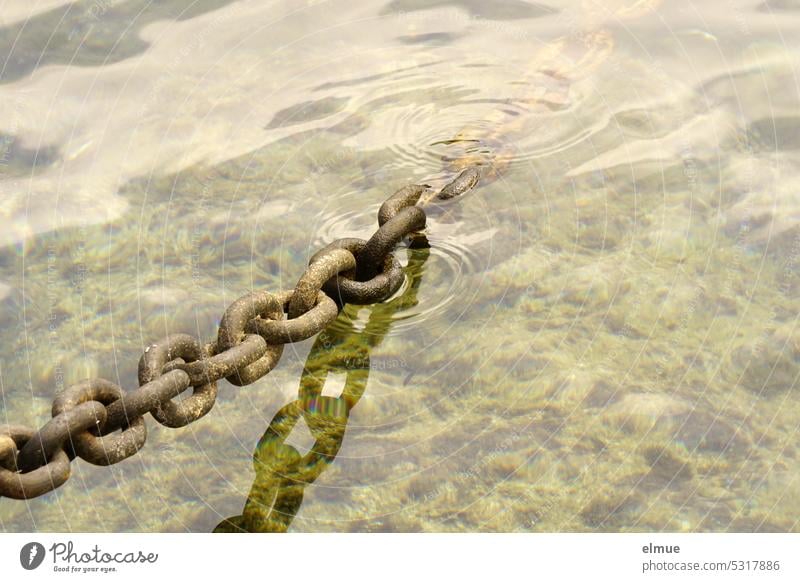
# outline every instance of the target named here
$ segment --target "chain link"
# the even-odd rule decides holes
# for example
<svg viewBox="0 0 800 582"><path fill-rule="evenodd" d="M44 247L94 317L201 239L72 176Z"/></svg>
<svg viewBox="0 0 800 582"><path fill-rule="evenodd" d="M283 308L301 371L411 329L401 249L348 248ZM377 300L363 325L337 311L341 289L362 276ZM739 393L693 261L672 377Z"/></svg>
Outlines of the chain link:
<svg viewBox="0 0 800 582"><path fill-rule="evenodd" d="M317 334L336 318L340 307L323 291L317 291L313 307L301 315L293 319L272 320L254 319L248 323L248 329L262 337L269 343L280 344L297 342L311 337ZM288 309L293 292L283 292L276 295L283 309Z"/></svg>
<svg viewBox="0 0 800 582"><path fill-rule="evenodd" d="M27 472L46 464L58 452L63 449L67 441L71 442L72 435L104 423L107 417L105 406L99 402L85 402L55 416L48 422L21 447L17 460L17 466L20 471Z"/></svg>
<svg viewBox="0 0 800 582"><path fill-rule="evenodd" d="M427 185L410 185L402 188L396 192L381 205L378 214L378 223L381 227L403 209L417 204L423 194L427 193L430 187Z"/></svg>
<svg viewBox="0 0 800 582"><path fill-rule="evenodd" d="M19 449L33 440L35 432L30 428L14 425L0 427L0 456L3 460L0 464L0 490L3 496L15 499L30 499L44 494L60 486L67 481L71 473L70 460L66 452L62 449L58 449L47 463L25 473L21 472L17 462Z"/></svg>
<svg viewBox="0 0 800 582"><path fill-rule="evenodd" d="M374 276L394 247L408 235L425 227L426 221L426 214L420 207L410 206L399 211L385 222L372 236L358 254L358 267L356 271L356 278L365 279Z"/></svg>
<svg viewBox="0 0 800 582"><path fill-rule="evenodd" d="M147 432L144 416L149 413L162 425L173 428L183 427L207 414L216 402L218 380L224 378L238 387L256 382L277 365L285 344L305 340L321 332L336 318L344 303L369 304L383 302L399 290L406 276L392 249L407 236L413 249L428 245L420 231L426 227L426 214L417 204L430 189L426 184L402 187L382 204L378 213L379 228L369 240L346 238L334 241L313 255L293 290L276 293L254 291L235 300L223 314L216 341L204 344L188 334L172 334L149 346L140 359L138 371L139 388L129 391L99 377L69 387L54 400L51 419L37 431L18 425L0 426L0 498L29 499L48 493L66 482L71 472L70 461L76 456L96 465L113 465L135 454L145 445ZM314 480L338 451L349 413L364 391L369 368L369 352L342 363L348 375L346 392L337 398L320 395L327 375L304 370L299 399L280 410L262 439L256 457L256 470L269 473L273 486L260 490L279 491L281 497L269 506L282 508L289 521L302 500L303 488ZM284 441L299 418L303 416L317 442L304 458ZM433 197L444 201L461 195L476 185L481 171L470 167ZM178 401L173 400L191 388L192 393ZM231 520L229 527L247 529Z"/></svg>
<svg viewBox="0 0 800 582"><path fill-rule="evenodd" d="M453 181L448 184L440 191L436 197L439 200L448 200L460 196L475 187L481 177L482 167L472 166L461 172Z"/></svg>
<svg viewBox="0 0 800 582"><path fill-rule="evenodd" d="M114 431L107 431L107 408L104 414L106 420L97 427L72 436L73 451L80 457L88 462L98 465L108 465L117 463L134 454L145 444L147 433L144 417L140 416L130 419L130 423L123 427L119 434L109 434ZM52 414L56 417L87 402L98 402L104 405L109 405L121 399L124 395L122 388L104 379L98 378L82 382L67 389L54 400Z"/></svg>
<svg viewBox="0 0 800 582"><path fill-rule="evenodd" d="M341 306L347 303L364 305L378 302L394 294L402 285L404 277L402 267L395 257L390 252L382 262L382 271L367 280L361 281L354 278L355 274L341 273L328 280L322 287L323 292L332 298ZM344 248L356 256L366 247L367 241L356 238L343 238L333 242L311 257L310 264L314 263L333 250Z"/></svg>
<svg viewBox="0 0 800 582"><path fill-rule="evenodd" d="M342 248L330 250L317 258L315 262L310 262L305 272L297 283L289 300L287 314L290 319L296 318L306 313L317 303L318 295L324 283L333 277L356 268L356 259L352 253Z"/></svg>
<svg viewBox="0 0 800 582"><path fill-rule="evenodd" d="M139 362L138 376L140 386L144 386L160 378L167 363L175 360L192 362L201 358L202 349L197 339L185 334L168 335L160 341L148 347ZM216 399L217 389L216 382L194 387L192 395L177 404L170 400L160 402L158 406L150 411L152 415L159 423L172 428L184 426L206 414L212 407Z"/></svg>

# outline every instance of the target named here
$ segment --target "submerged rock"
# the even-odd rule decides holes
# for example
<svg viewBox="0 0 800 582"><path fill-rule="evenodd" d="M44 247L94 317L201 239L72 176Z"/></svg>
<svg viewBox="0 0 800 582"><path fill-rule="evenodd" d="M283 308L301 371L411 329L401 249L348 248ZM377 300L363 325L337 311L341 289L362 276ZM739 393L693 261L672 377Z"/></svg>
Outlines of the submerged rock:
<svg viewBox="0 0 800 582"><path fill-rule="evenodd" d="M612 425L628 433L643 433L651 430L658 424L663 424L688 413L691 409L690 404L678 398L666 394L637 392L628 394L609 408L606 418Z"/></svg>
<svg viewBox="0 0 800 582"><path fill-rule="evenodd" d="M645 448L643 454L650 470L643 481L646 486L654 488L674 487L689 481L693 478L694 472L689 463L683 459L673 450L669 448L652 445Z"/></svg>
<svg viewBox="0 0 800 582"><path fill-rule="evenodd" d="M640 513L642 504L640 496L633 494L624 495L617 493L604 495L599 495L592 499L589 503L579 514L586 525L598 530L609 529L618 530L622 525L635 522L634 516Z"/></svg>
<svg viewBox="0 0 800 582"><path fill-rule="evenodd" d="M785 393L795 385L800 374L800 333L794 330L794 325L790 323L772 331L756 335L731 352L729 376L731 380L737 382L749 391L768 397Z"/></svg>
<svg viewBox="0 0 800 582"><path fill-rule="evenodd" d="M682 444L691 451L695 450L709 453L739 456L745 454L751 446L751 440L747 432L747 428L742 425L737 426L724 418L709 411L693 410L689 414L670 419L668 426L665 422L664 427L671 431L675 441Z"/></svg>

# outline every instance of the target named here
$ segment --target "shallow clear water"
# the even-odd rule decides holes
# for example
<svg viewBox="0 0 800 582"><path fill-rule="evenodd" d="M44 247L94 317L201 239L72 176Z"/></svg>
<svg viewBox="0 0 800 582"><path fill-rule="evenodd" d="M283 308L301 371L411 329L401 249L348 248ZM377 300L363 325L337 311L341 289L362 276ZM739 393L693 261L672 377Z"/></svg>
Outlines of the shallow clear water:
<svg viewBox="0 0 800 582"><path fill-rule="evenodd" d="M139 454L110 468L75 460L71 479L55 492L28 502L0 499L0 529L8 531L207 531L230 528L303 531L792 531L800 529L798 266L800 262L800 34L800 3L793 0L686 2L573 0L559 3L396 0L381 3L140 0L6 2L0 8L0 323L0 423L44 424L55 393L84 378L99 376L135 389L137 361L145 347L168 333L186 332L210 340L227 305L251 289L292 289L312 252L338 237L370 235L379 203L406 183L441 185L469 164L481 163L492 170L477 189L427 222L431 252L400 250L409 278L392 304L345 309L327 333L335 349L320 352L312 339L287 346L277 369L244 389L221 382L218 402L208 415L185 429L169 429L148 418L148 442ZM357 400L344 423L326 425L330 411L287 421L288 446L261 437L313 374L328 374L322 396L348 395ZM287 464L309 453L302 487L275 480Z"/></svg>

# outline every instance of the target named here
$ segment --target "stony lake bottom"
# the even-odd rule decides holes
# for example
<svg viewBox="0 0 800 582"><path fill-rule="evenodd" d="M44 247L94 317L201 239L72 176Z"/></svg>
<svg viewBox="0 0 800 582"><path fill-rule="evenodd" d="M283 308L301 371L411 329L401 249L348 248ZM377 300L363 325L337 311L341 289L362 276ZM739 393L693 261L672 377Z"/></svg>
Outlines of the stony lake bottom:
<svg viewBox="0 0 800 582"><path fill-rule="evenodd" d="M565 1L392 0L387 2L119 1L10 0L0 13L0 153L0 422L42 426L57 392L88 377L103 377L131 390L137 386L137 363L146 346L172 332L212 339L227 305L250 290L291 290L314 252L339 237L371 235L380 203L401 186L420 182L439 188L468 165L481 165L487 177L460 201L428 216L429 251L398 249L408 280L390 306L347 306L331 327L340 359L369 356L358 380L361 393L335 450L308 485L289 491L292 502L273 527L281 531L798 531L800 527L800 428L798 298L800 294L800 1L742 0L696 3L651 0ZM73 460L71 479L51 494L27 501L0 499L0 531L212 531L262 494L252 458L276 413L297 398L304 369L315 359L314 339L285 346L280 364L260 381L242 388L220 381L217 403L208 415L185 428L169 429L148 418L148 441L139 454L108 468ZM301 456L313 450L315 428L300 420L285 441ZM332 369L323 394L347 392L353 379Z"/></svg>

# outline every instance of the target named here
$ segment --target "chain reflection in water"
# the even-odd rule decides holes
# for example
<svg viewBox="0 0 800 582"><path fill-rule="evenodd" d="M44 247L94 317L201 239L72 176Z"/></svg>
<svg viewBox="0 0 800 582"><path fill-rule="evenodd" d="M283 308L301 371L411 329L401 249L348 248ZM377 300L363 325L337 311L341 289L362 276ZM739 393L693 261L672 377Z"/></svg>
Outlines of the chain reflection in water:
<svg viewBox="0 0 800 582"><path fill-rule="evenodd" d="M405 270L409 283L401 294L388 302L371 305L369 319L363 330L357 331L353 323L354 308L344 309L336 320L316 338L301 376L298 399L286 405L277 412L255 449L254 462L256 476L242 514L225 520L215 528L214 533L251 532L286 532L302 504L305 488L316 480L334 460L343 442L349 414L366 390L370 368L370 354L372 349L380 345L391 327L395 313L416 305L418 290L430 251L426 244L416 241L409 250L409 263ZM285 441L300 418L304 419L316 443L304 457ZM344 389L339 397L322 396L324 385L330 372L346 373Z"/></svg>

